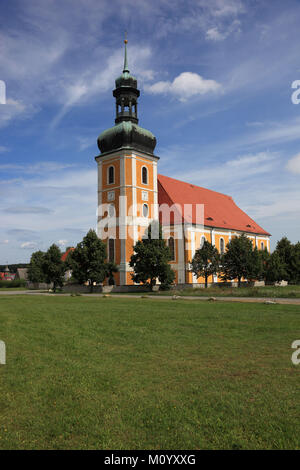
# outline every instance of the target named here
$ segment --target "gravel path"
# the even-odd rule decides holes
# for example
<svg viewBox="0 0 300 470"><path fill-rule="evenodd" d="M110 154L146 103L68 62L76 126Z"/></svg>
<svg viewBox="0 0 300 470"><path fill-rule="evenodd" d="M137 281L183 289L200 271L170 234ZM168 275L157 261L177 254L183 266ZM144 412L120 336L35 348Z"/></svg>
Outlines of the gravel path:
<svg viewBox="0 0 300 470"><path fill-rule="evenodd" d="M111 295L99 293L93 294L81 294L82 296L91 297L102 297L104 296L112 298L144 299L155 300L174 300L181 301L179 300L198 301L209 301L216 302L220 301L225 302L260 303L271 303L300 305L300 298L267 298L245 297L215 297L193 296L169 296L147 295L147 293L141 294L113 294ZM8 290L2 291L0 288L0 295L29 295L58 296L68 296L72 295L68 293L64 294L57 294L41 292L29 290L19 291Z"/></svg>

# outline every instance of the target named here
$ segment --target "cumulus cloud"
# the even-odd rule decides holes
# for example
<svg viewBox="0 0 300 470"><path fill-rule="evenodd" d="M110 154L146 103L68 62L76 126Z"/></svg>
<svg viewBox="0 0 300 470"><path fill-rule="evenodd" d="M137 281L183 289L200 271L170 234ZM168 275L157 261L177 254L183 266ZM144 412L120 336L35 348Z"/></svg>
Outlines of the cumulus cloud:
<svg viewBox="0 0 300 470"><path fill-rule="evenodd" d="M181 101L185 101L193 96L198 95L204 95L208 93L214 93L222 91L222 87L219 83L214 80L209 79L205 79L197 73L189 72L183 72L175 78L172 82L168 81L160 81L154 84L145 87L146 91L153 94L158 94L169 93L175 95Z"/></svg>
<svg viewBox="0 0 300 470"><path fill-rule="evenodd" d="M287 169L292 173L300 174L300 153L298 154L289 160L286 166Z"/></svg>
<svg viewBox="0 0 300 470"><path fill-rule="evenodd" d="M65 247L68 242L68 240L58 240L58 245L61 247Z"/></svg>
<svg viewBox="0 0 300 470"><path fill-rule="evenodd" d="M23 249L33 249L37 247L37 243L33 242L25 242L20 245L20 247Z"/></svg>

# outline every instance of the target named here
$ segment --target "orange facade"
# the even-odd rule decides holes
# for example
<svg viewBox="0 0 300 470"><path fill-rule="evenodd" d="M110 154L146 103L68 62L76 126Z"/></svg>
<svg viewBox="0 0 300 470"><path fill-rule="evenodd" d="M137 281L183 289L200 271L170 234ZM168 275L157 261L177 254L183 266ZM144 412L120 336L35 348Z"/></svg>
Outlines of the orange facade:
<svg viewBox="0 0 300 470"><path fill-rule="evenodd" d="M158 204L157 157L123 150L109 155L97 157L98 167L98 204L99 208L98 227L98 234L107 244L108 256L119 266L119 271L115 276L115 282L119 285L133 285L129 263L135 242L142 237L151 220L158 219ZM224 252L228 243L233 236L238 236L240 232L236 232L229 229L203 226L202 227L192 224L185 228L183 237L178 236L183 233L182 223L163 227L164 236L168 241L170 237L174 238L174 258L170 263L175 273L175 283L184 284L204 284L204 278L196 278L190 270L189 264L193 257L196 250L201 246L204 239L215 245L220 252ZM269 234L256 235L249 233L248 235L259 249L270 249ZM220 280L215 276L210 276L209 283L216 282Z"/></svg>

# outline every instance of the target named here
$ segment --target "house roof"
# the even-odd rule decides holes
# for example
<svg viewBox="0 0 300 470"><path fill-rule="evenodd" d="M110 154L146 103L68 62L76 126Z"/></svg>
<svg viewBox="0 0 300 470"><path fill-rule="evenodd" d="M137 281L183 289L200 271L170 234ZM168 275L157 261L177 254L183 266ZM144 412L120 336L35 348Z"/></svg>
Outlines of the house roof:
<svg viewBox="0 0 300 470"><path fill-rule="evenodd" d="M184 222L191 223L196 223L196 204L204 204L204 225L209 227L222 228L250 233L265 235L270 235L243 211L238 207L230 196L201 187L158 174L158 199L159 205L166 204L170 206L174 204L179 206L179 210L173 215L171 215L171 223L180 223ZM187 214L187 210L182 216L184 205L191 205L191 210ZM160 221L164 224L162 217Z"/></svg>
<svg viewBox="0 0 300 470"><path fill-rule="evenodd" d="M74 247L69 247L71 248L68 248L66 252L62 254L61 259L61 260L65 262L69 253L74 250Z"/></svg>

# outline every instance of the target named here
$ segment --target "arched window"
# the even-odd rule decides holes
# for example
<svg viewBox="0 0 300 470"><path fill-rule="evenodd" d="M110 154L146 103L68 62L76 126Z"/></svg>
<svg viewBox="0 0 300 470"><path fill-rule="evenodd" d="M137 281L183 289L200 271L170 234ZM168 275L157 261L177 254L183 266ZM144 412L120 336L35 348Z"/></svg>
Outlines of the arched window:
<svg viewBox="0 0 300 470"><path fill-rule="evenodd" d="M113 239L109 239L108 242L108 261L110 262L114 262L115 260L115 240Z"/></svg>
<svg viewBox="0 0 300 470"><path fill-rule="evenodd" d="M148 170L144 165L142 168L142 184L143 184L147 185L148 183Z"/></svg>
<svg viewBox="0 0 300 470"><path fill-rule="evenodd" d="M225 250L225 243L223 238L220 238L220 253L223 254L224 254Z"/></svg>
<svg viewBox="0 0 300 470"><path fill-rule="evenodd" d="M143 204L143 217L148 217L149 211L148 206L147 204Z"/></svg>
<svg viewBox="0 0 300 470"><path fill-rule="evenodd" d="M261 250L264 250L264 244L265 243L261 242Z"/></svg>
<svg viewBox="0 0 300 470"><path fill-rule="evenodd" d="M110 166L108 169L108 184L113 184L115 181L115 175L114 166Z"/></svg>
<svg viewBox="0 0 300 470"><path fill-rule="evenodd" d="M206 240L205 236L203 236L201 237L200 248L202 248L204 244L204 243Z"/></svg>
<svg viewBox="0 0 300 470"><path fill-rule="evenodd" d="M168 246L170 251L171 257L171 261L174 261L175 259L175 247L174 238L172 237L170 237L168 241Z"/></svg>

